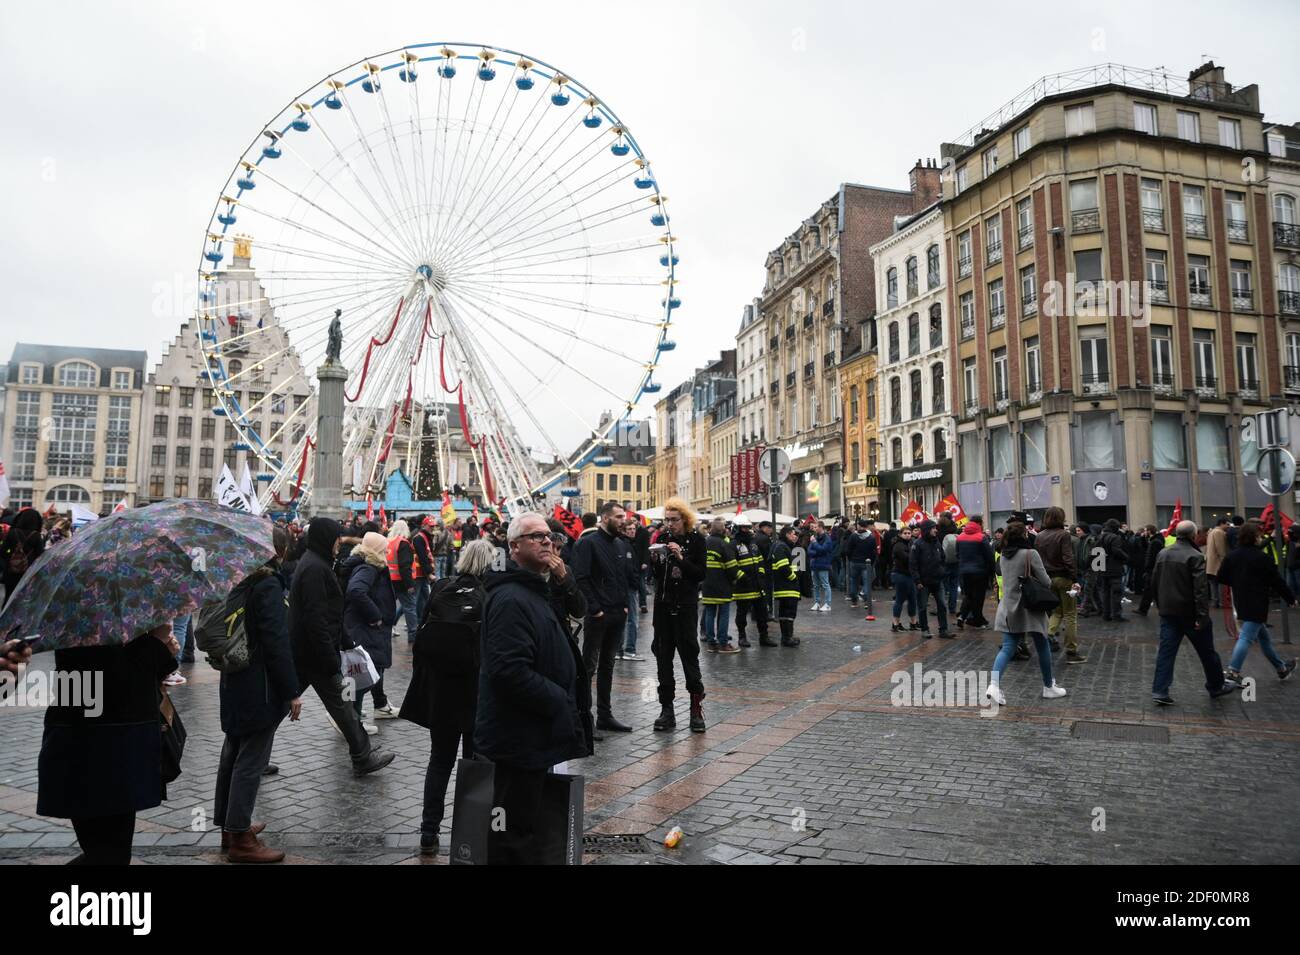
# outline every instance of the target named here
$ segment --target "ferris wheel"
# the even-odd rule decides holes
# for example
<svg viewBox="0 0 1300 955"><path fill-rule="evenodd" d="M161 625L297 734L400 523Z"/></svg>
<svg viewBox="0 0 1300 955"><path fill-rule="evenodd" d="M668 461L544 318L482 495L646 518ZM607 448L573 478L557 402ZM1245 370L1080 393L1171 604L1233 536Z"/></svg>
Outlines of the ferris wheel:
<svg viewBox="0 0 1300 955"><path fill-rule="evenodd" d="M213 208L199 267L198 331L218 409L238 432L239 445L261 461L262 502L296 503L311 493L315 421L308 402L288 409L283 394L326 359L330 323L340 311L348 409L343 461L360 459L364 485L374 492L396 459L393 448L420 436L424 409L452 406L489 501L522 510L590 460L602 465L641 397L662 390L653 375L662 354L675 348L669 334L677 306L677 257L665 199L648 159L627 124L589 88L546 62L516 52L476 44L427 42L367 58L326 77L287 104L243 150Z"/></svg>

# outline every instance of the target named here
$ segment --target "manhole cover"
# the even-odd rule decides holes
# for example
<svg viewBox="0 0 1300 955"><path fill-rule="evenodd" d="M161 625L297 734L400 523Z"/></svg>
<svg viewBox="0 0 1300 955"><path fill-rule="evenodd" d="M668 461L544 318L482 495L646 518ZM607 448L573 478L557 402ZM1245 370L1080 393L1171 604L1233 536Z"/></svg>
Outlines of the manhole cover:
<svg viewBox="0 0 1300 955"><path fill-rule="evenodd" d="M1085 740L1115 742L1164 743L1169 743L1168 727L1137 724L1085 721L1076 721L1072 727L1072 737Z"/></svg>
<svg viewBox="0 0 1300 955"><path fill-rule="evenodd" d="M635 835L583 835L583 853L600 855L607 854L650 854L649 846L644 837Z"/></svg>

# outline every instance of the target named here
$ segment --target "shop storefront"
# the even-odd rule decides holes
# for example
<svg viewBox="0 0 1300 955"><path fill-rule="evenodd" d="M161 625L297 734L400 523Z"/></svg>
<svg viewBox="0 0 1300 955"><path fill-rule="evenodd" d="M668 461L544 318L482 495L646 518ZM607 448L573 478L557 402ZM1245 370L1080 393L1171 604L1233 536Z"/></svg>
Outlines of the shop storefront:
<svg viewBox="0 0 1300 955"><path fill-rule="evenodd" d="M928 513L932 513L939 501L952 492L952 469L950 460L934 464L924 464L911 467L881 471L877 476L880 493L880 520L888 522L897 520L910 501L917 501Z"/></svg>

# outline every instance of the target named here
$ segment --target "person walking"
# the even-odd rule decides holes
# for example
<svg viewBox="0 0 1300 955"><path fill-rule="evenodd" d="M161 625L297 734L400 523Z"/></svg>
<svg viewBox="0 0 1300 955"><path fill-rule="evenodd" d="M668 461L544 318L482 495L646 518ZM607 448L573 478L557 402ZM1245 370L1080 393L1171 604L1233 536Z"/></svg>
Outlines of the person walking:
<svg viewBox="0 0 1300 955"><path fill-rule="evenodd" d="M372 773L390 764L396 755L372 745L349 700L344 700L345 686L341 670L341 654L345 597L331 566L341 529L339 523L329 518L314 518L308 526L305 551L297 563L290 587L288 621L295 668L300 685L298 696L310 685L348 744L355 776Z"/></svg>
<svg viewBox="0 0 1300 955"><path fill-rule="evenodd" d="M430 752L425 774L420 839L421 854L436 854L444 815L447 787L459 752L466 760L474 758L474 731L477 705L481 647L480 640L483 607L486 597L485 581L495 558L496 547L485 539L464 546L455 576L436 581L429 597L428 612L422 619L413 651L412 677L399 716L429 730Z"/></svg>
<svg viewBox="0 0 1300 955"><path fill-rule="evenodd" d="M433 519L426 516L418 520L416 531L412 534L411 541L415 555L415 563L420 569L420 574L415 578L416 602L415 611L418 631L419 622L422 621L425 607L431 585L436 576L435 566L436 562L433 552L432 530L434 526Z"/></svg>
<svg viewBox="0 0 1300 955"><path fill-rule="evenodd" d="M761 645L776 645L769 637L768 620L768 601L770 594L770 575L766 572L765 557L759 545L759 535L754 534L752 522L742 515L736 519L733 525L735 537L734 543L738 571L743 574L733 588L739 648L748 648L752 646L747 635L748 620L752 615Z"/></svg>
<svg viewBox="0 0 1300 955"><path fill-rule="evenodd" d="M943 556L938 539L938 528L935 522L927 519L921 522L918 536L913 542L909 560L910 573L916 583L920 628L926 640L932 637L928 623L928 605L930 597L934 595L939 628L938 636L947 639L955 636L949 629L946 604L942 589L944 574Z"/></svg>
<svg viewBox="0 0 1300 955"><path fill-rule="evenodd" d="M730 609L734 596L734 587L743 586L744 572L738 568L735 549L726 535L725 520L715 517L709 525L709 533L705 542L706 569L701 600L707 651L730 653L739 652L740 648L731 644L729 638Z"/></svg>
<svg viewBox="0 0 1300 955"><path fill-rule="evenodd" d="M288 547L288 535L278 527L272 530L275 557L235 586L226 602L226 608L242 606L244 626L250 649L248 666L237 672L221 672L219 688L220 725L225 736L217 769L213 823L222 830L222 849L233 863L280 863L286 853L266 847L258 838L266 824L252 819L261 780L269 764L275 735L285 716L296 722L303 708L288 629L286 599L289 582L281 566Z"/></svg>
<svg viewBox="0 0 1300 955"><path fill-rule="evenodd" d="M1083 664L1087 659L1079 650L1077 640L1077 604L1075 599L1077 570L1074 544L1065 526L1065 514L1063 508L1052 506L1044 512L1043 528L1036 536L1034 545L1051 580L1050 586L1060 602L1051 615L1047 630L1049 641L1054 651L1060 648L1055 636L1063 629L1067 664Z"/></svg>
<svg viewBox="0 0 1300 955"><path fill-rule="evenodd" d="M911 528L905 526L897 532L893 540L891 559L892 563L891 578L894 594L891 632L895 633L920 630L917 613L916 589L910 566L911 554ZM905 602L910 622L908 627L901 626L900 615Z"/></svg>
<svg viewBox="0 0 1300 955"><path fill-rule="evenodd" d="M406 521L398 519L389 529L386 550L386 561L390 580L404 620L408 645L413 643L418 629L418 618L416 614L417 582L423 578L424 574L410 540L410 532Z"/></svg>
<svg viewBox="0 0 1300 955"><path fill-rule="evenodd" d="M1252 645L1258 641L1263 654L1280 678L1285 681L1294 673L1297 663L1295 659L1284 661L1274 650L1267 622L1271 595L1277 594L1291 606L1296 605L1296 594L1282 578L1274 561L1260 546L1261 531L1251 523L1246 523L1237 534L1238 546L1224 557L1218 569L1219 582L1231 589L1233 604L1240 626L1238 639L1225 674L1226 679L1241 684L1241 672Z"/></svg>
<svg viewBox="0 0 1300 955"><path fill-rule="evenodd" d="M598 525L581 536L574 553L573 568L587 603L587 616L584 622L583 660L586 673L595 673L597 693L597 731L631 732L632 727L617 720L613 715L611 698L614 661L624 639L627 610L627 592L629 583L630 549L622 533L625 517L625 510L614 501L606 501L599 510Z"/></svg>
<svg viewBox="0 0 1300 955"><path fill-rule="evenodd" d="M865 619L869 621L875 621L872 590L877 551L877 541L868 520L858 519L854 533L845 534L844 550L848 568L848 596L854 609L858 608L860 598L864 601L867 613Z"/></svg>
<svg viewBox="0 0 1300 955"><path fill-rule="evenodd" d="M489 865L541 864L544 860L541 827L545 775L553 766L593 754L590 713L581 709L579 683L587 680L580 650L555 614L549 577L560 572L561 563L554 552L552 533L541 515L528 512L512 518L507 532L511 562L506 571L486 577L473 747L476 754L494 763L493 806L502 810L507 825L489 827L488 860Z"/></svg>
<svg viewBox="0 0 1300 955"><path fill-rule="evenodd" d="M832 597L830 578L836 544L821 522L817 522L813 525L811 537L807 545L807 553L813 584L813 603L811 610L815 612L830 612Z"/></svg>
<svg viewBox="0 0 1300 955"><path fill-rule="evenodd" d="M625 523L623 534L628 544L628 557L631 562L631 578L628 584L624 638L621 648L616 655L616 659L636 661L641 659L637 653L640 621L639 609L645 596L644 580L637 548L638 530L645 530L639 521L629 518Z"/></svg>
<svg viewBox="0 0 1300 955"><path fill-rule="evenodd" d="M950 512L944 511L937 516L938 540L943 558L943 591L946 596L949 617L955 617L958 611L958 596L960 580L959 562L956 550L956 539L959 535L960 530Z"/></svg>
<svg viewBox="0 0 1300 955"><path fill-rule="evenodd" d="M1126 618L1122 613L1123 583L1128 557L1120 531L1120 525L1118 519L1112 518L1106 522L1097 542L1103 561L1099 576L1100 603L1103 621L1123 622Z"/></svg>
<svg viewBox="0 0 1300 955"><path fill-rule="evenodd" d="M675 694L674 657L679 655L690 699L690 730L703 733L706 728L702 707L705 691L699 664L699 644L695 637L695 622L698 618L699 590L707 571L706 542L695 528L695 514L681 498L672 497L664 505L664 529L651 553L651 563L655 584L652 620L654 636L651 648L657 663L658 692L662 712L653 724L656 730L670 730L676 727L674 708Z"/></svg>
<svg viewBox="0 0 1300 955"><path fill-rule="evenodd" d="M1170 692L1176 658L1182 640L1185 636L1197 651L1204 672L1206 689L1212 698L1225 695L1239 688L1239 684L1225 678L1220 657L1213 647L1213 629L1204 556L1196 545L1197 525L1191 521L1181 521L1175 529L1175 543L1161 552L1156 562L1152 579L1153 594L1160 616L1159 646L1152 689L1153 699L1156 705L1174 705Z"/></svg>
<svg viewBox="0 0 1300 955"><path fill-rule="evenodd" d="M1285 563L1287 583L1294 593L1300 594L1300 523L1294 523L1287 529L1286 536Z"/></svg>
<svg viewBox="0 0 1300 955"><path fill-rule="evenodd" d="M375 720L398 718L398 711L388 700L383 683L385 671L392 668L392 632L398 613L396 596L389 572L387 555L391 545L380 533L369 532L365 534L348 559L345 568L348 573L344 609L344 630L350 644L365 649L378 673L378 679L368 688L356 693L353 705L364 730L371 735L379 733L375 723L366 723L363 717L363 701L368 692L372 697Z"/></svg>
<svg viewBox="0 0 1300 955"><path fill-rule="evenodd" d="M984 607L989 583L996 573L994 552L983 527L982 516L973 514L956 537L958 568L961 580L962 602L956 622L957 629L964 629L967 624L977 629L987 629L989 624L984 615Z"/></svg>
<svg viewBox="0 0 1300 955"><path fill-rule="evenodd" d="M999 569L1003 584L994 626L1003 636L1003 643L995 659L986 697L1000 705L1006 705L1006 698L1000 686L1001 678L1022 636L1026 634L1032 637L1039 662L1043 686L1042 698L1051 699L1066 697L1066 690L1058 685L1053 677L1051 652L1045 634L1048 624L1047 612L1031 609L1024 601L1024 578L1031 577L1044 587L1051 588L1051 581L1041 556L1032 543L1024 523L1014 520L1007 526L999 559Z"/></svg>
<svg viewBox="0 0 1300 955"><path fill-rule="evenodd" d="M1219 579L1219 569L1229 550L1229 538L1227 530L1230 525L1228 518L1220 515L1215 521L1215 525L1207 535L1205 550L1206 572L1213 607L1217 608L1221 607L1221 587Z"/></svg>
<svg viewBox="0 0 1300 955"><path fill-rule="evenodd" d="M798 529L791 524L783 528L779 539L771 549L770 572L773 583L773 594L777 607L777 613L781 634L781 645L785 647L797 647L801 640L793 634L801 592L793 554L798 542Z"/></svg>

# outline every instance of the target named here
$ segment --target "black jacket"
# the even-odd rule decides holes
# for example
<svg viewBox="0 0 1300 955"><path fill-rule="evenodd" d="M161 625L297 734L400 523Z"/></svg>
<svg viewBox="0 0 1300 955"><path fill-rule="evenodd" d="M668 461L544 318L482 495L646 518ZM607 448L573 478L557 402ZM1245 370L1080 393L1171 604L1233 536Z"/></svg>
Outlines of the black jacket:
<svg viewBox="0 0 1300 955"><path fill-rule="evenodd" d="M1105 556L1104 568L1100 572L1102 576L1111 577L1122 576L1128 561L1128 552L1122 537L1117 532L1103 531L1097 541L1097 546L1103 549Z"/></svg>
<svg viewBox="0 0 1300 955"><path fill-rule="evenodd" d="M1224 558L1217 576L1219 582L1232 588L1232 602L1240 621L1266 623L1269 610L1270 595L1277 594L1290 603L1297 598L1280 575L1276 564L1266 551L1259 547L1237 547Z"/></svg>
<svg viewBox="0 0 1300 955"><path fill-rule="evenodd" d="M942 581L945 569L942 551L937 539L931 540L928 534L930 528L934 526L931 521L923 521L920 526L920 537L913 541L909 562L909 570L914 579L926 585L931 585Z"/></svg>
<svg viewBox="0 0 1300 955"><path fill-rule="evenodd" d="M1162 551L1156 561L1150 590L1161 615L1189 619L1208 618L1210 605L1208 581L1205 570L1206 563L1203 554L1194 544L1181 539Z"/></svg>
<svg viewBox="0 0 1300 955"><path fill-rule="evenodd" d="M892 562L891 572L911 576L910 561L911 541L905 540L900 536L896 536L891 550Z"/></svg>
<svg viewBox="0 0 1300 955"><path fill-rule="evenodd" d="M434 556L431 543L430 535L423 530L419 530L411 536L411 542L420 565L420 578L429 579L435 576Z"/></svg>
<svg viewBox="0 0 1300 955"><path fill-rule="evenodd" d="M238 673L221 673L219 692L221 729L226 733L235 736L245 736L277 725L289 711L289 701L297 697L300 685L295 670L288 629L286 595L289 583L283 572L267 566L249 576L232 591L232 596L243 588L245 594L245 626L251 649L249 666Z"/></svg>
<svg viewBox="0 0 1300 955"><path fill-rule="evenodd" d="M666 549L655 553L651 565L655 588L654 609L657 620L660 608L694 606L699 603L699 589L705 578L707 560L705 539L696 531L692 531L683 538L672 536L666 533L660 535L657 543L677 542L682 548L682 558L673 557Z"/></svg>
<svg viewBox="0 0 1300 955"><path fill-rule="evenodd" d="M864 532L853 532L844 535L843 546L843 556L851 562L874 562L877 555L877 545L875 535L869 531Z"/></svg>
<svg viewBox="0 0 1300 955"><path fill-rule="evenodd" d="M426 613L413 648L411 680L403 700L400 715L427 728L453 728L472 737L475 725L480 668L482 607L486 594L483 580L467 574L460 574L435 581L427 603L432 608L439 599L451 598L461 610L454 623L439 625L432 613ZM466 610L477 607L477 613Z"/></svg>
<svg viewBox="0 0 1300 955"><path fill-rule="evenodd" d="M348 644L364 647L377 669L384 670L392 668L392 630L397 618L397 599L386 566L378 567L367 562L361 554L354 553L345 565L348 575L346 586L343 623Z"/></svg>
<svg viewBox="0 0 1300 955"><path fill-rule="evenodd" d="M582 758L592 753L590 710L583 711L579 703L578 684L587 681L578 644L566 632L553 612L549 584L540 576L522 568L491 576L486 585L477 709L474 734L475 751L490 760L525 770L542 770L569 759Z"/></svg>
<svg viewBox="0 0 1300 955"><path fill-rule="evenodd" d="M321 554L322 546L315 546L309 540L309 548L296 565L290 589L290 600L288 620L295 667L302 689L314 681L341 674L340 650L343 633L344 593L328 559ZM309 529L309 537L313 534L322 519L315 519ZM316 543L324 546L324 538L321 534ZM333 548L331 538L327 546Z"/></svg>
<svg viewBox="0 0 1300 955"><path fill-rule="evenodd" d="M573 561L573 571L587 601L589 613L619 611L626 610L628 590L636 586L632 571L632 552L627 540L620 535L611 535L602 528L598 527L592 531L583 535L577 544Z"/></svg>

